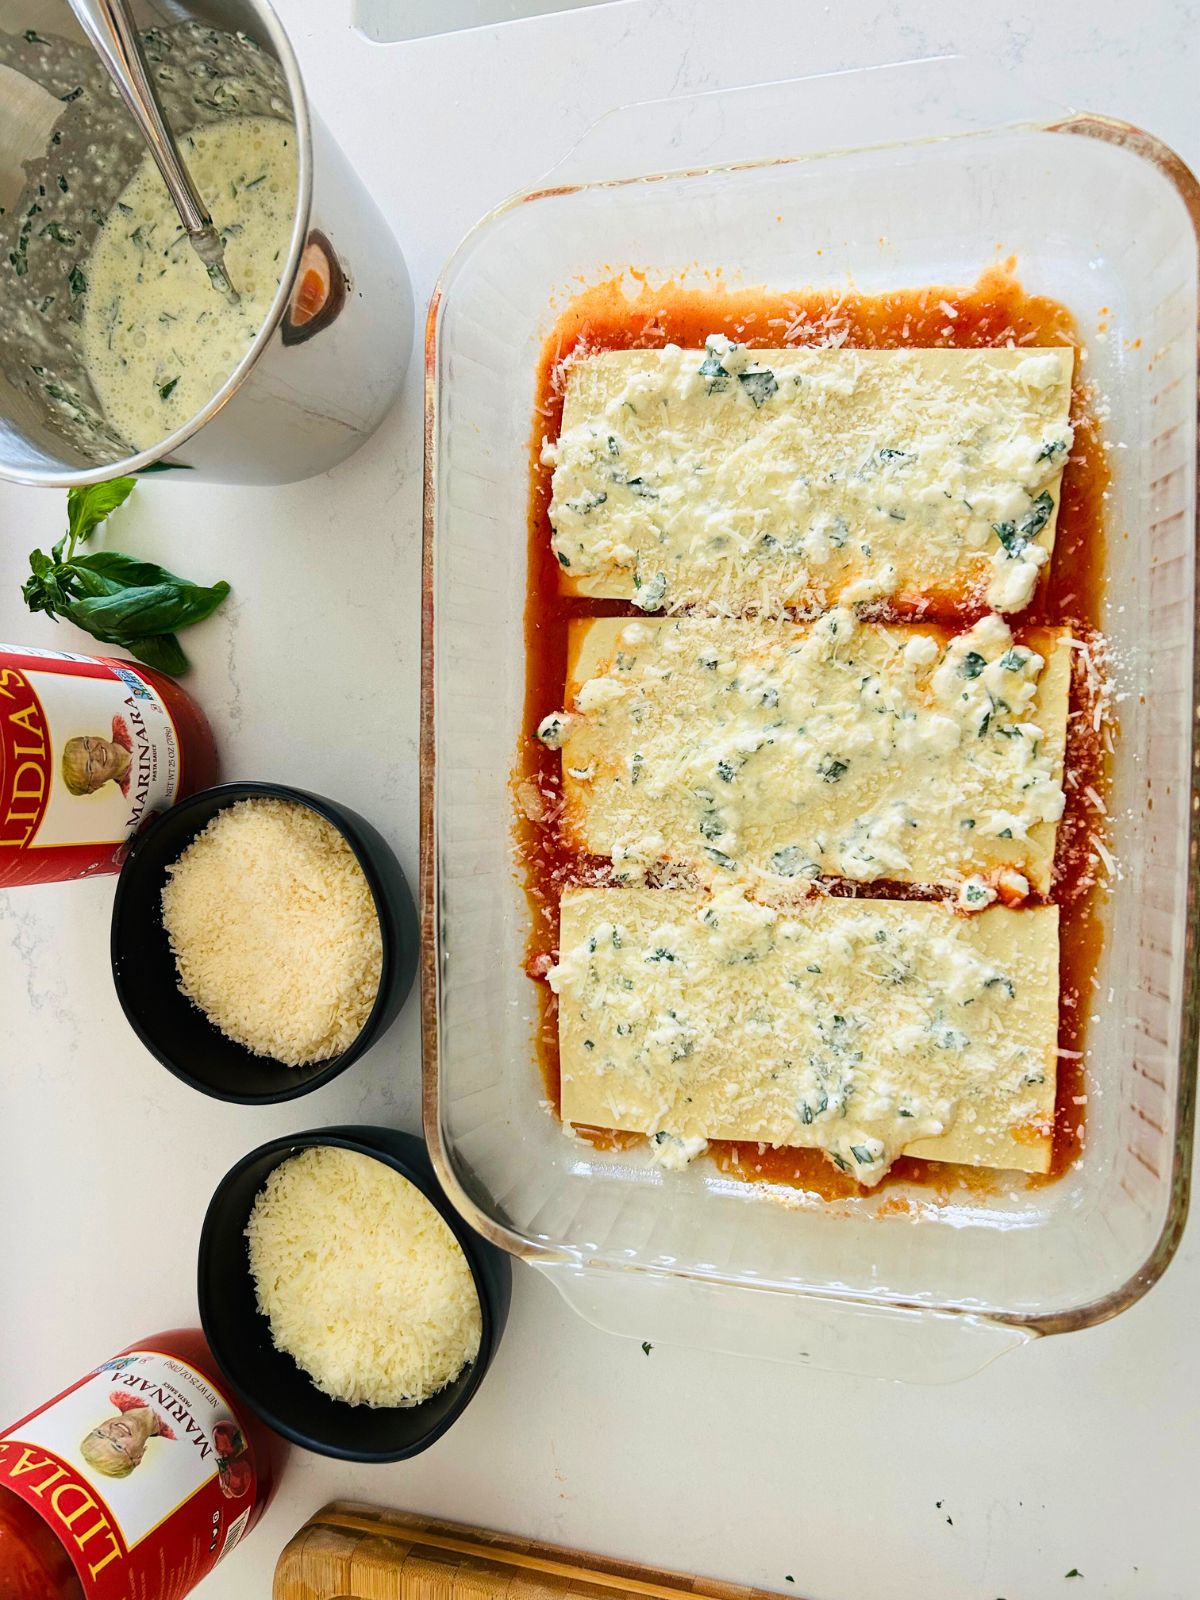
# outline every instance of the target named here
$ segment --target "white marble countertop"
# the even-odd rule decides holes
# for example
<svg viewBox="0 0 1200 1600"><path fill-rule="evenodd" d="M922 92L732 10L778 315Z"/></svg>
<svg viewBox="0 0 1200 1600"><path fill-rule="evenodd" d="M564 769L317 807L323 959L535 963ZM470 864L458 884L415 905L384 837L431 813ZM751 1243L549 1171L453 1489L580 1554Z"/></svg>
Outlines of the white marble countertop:
<svg viewBox="0 0 1200 1600"><path fill-rule="evenodd" d="M1193 1228L1163 1283L1127 1314L1088 1333L1036 1343L951 1388L920 1389L660 1346L651 1353L585 1326L535 1273L518 1267L508 1332L481 1394L449 1436L415 1462L382 1468L345 1466L294 1451L284 1484L260 1528L205 1585L206 1600L267 1595L277 1551L309 1514L334 1495L421 1510L825 1600L1042 1600L1055 1594L1181 1600L1196 1593L1200 1535L1191 1505L1199 1469L1200 1246ZM318 107L398 231L422 308L441 263L479 214L550 167L599 113L627 100L957 50L989 57L1069 103L1145 125L1200 168L1200 15L1193 0L1076 0L1056 6L847 1L837 6L774 0L637 0L408 45L374 46L351 28L351 0L278 0ZM246 1111L201 1098L160 1069L127 1029L112 990L107 953L111 879L0 894L0 1420L16 1416L140 1334L195 1321L195 1251L200 1220L216 1180L243 1151L275 1133L345 1119L419 1126L417 1006L366 1059L327 1088L295 1105ZM293 780L347 800L383 828L416 881L421 389L415 364L400 404L365 450L329 476L278 490L224 489L150 479L123 516L122 543L202 580L229 577L236 598L186 641L197 667L188 685L215 722L227 776ZM87 650L86 639L26 614L17 593L29 549L57 537L64 509L62 493L0 487L0 639Z"/></svg>

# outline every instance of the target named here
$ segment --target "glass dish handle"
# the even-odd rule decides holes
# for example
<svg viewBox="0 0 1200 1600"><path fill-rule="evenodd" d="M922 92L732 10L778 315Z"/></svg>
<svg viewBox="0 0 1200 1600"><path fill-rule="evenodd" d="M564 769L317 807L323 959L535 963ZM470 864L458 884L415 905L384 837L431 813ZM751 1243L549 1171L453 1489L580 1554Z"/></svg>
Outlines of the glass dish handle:
<svg viewBox="0 0 1200 1600"><path fill-rule="evenodd" d="M816 1298L695 1278L550 1261L535 1262L574 1310L596 1328L644 1342L674 1344L916 1384L944 1384L972 1376L1000 1355L1032 1340L1031 1331L976 1316Z"/></svg>
<svg viewBox="0 0 1200 1600"><path fill-rule="evenodd" d="M984 131L1015 125L1051 124L1074 114L1058 100L992 63L952 54L617 106L595 121L542 182L582 184L771 159L784 159Z"/></svg>

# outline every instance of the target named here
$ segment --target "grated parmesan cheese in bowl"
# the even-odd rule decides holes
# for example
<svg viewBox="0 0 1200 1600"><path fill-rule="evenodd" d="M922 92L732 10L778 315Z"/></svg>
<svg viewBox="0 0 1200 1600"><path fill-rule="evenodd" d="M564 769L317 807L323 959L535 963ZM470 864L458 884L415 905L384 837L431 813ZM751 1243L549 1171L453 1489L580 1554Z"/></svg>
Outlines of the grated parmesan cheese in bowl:
<svg viewBox="0 0 1200 1600"><path fill-rule="evenodd" d="M253 1053L295 1067L340 1056L353 1044L369 1018L379 990L382 968L380 918L364 871L348 841L333 823L304 804L267 796L254 796L220 809L171 866L162 893L162 918L176 964L180 989L223 1034Z"/></svg>
<svg viewBox="0 0 1200 1600"><path fill-rule="evenodd" d="M395 1168L369 1155L335 1146L309 1146L274 1169L255 1198L246 1233L258 1308L269 1321L274 1347L291 1357L325 1395L358 1407L413 1407L437 1394L479 1356L482 1325L480 1302L470 1265L452 1230L428 1198Z"/></svg>
<svg viewBox="0 0 1200 1600"><path fill-rule="evenodd" d="M408 879L390 843L368 820L341 802L286 785L248 780L203 790L158 815L131 843L114 896L110 945L115 989L125 1017L144 1046L176 1077L202 1093L236 1104L271 1104L305 1095L343 1072L381 1039L397 1018L414 984L419 951L419 927Z"/></svg>

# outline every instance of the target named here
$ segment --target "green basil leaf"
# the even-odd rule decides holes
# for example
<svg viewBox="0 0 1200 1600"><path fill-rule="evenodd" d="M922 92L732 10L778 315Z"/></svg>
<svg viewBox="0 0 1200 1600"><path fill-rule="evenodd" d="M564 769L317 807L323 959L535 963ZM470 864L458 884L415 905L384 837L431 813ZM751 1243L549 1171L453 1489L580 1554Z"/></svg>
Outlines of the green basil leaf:
<svg viewBox="0 0 1200 1600"><path fill-rule="evenodd" d="M106 643L122 644L122 637L93 618L76 614L76 605L82 603L69 596L62 603L54 608L59 616L73 623L99 641Z"/></svg>
<svg viewBox="0 0 1200 1600"><path fill-rule="evenodd" d="M115 593L98 597L88 597L75 601L71 608L72 617L91 632L93 624L129 639L140 639L150 635L166 633L202 620L217 608L229 592L229 585L223 582L208 588L173 581L123 588Z"/></svg>
<svg viewBox="0 0 1200 1600"><path fill-rule="evenodd" d="M167 633L133 640L120 641L136 659L155 669L172 676L180 676L188 670L190 663L174 634Z"/></svg>
<svg viewBox="0 0 1200 1600"><path fill-rule="evenodd" d="M107 519L109 515L126 501L136 486L136 478L123 477L79 489L71 489L68 493L68 537L72 542L86 540L98 525Z"/></svg>
<svg viewBox="0 0 1200 1600"><path fill-rule="evenodd" d="M198 623L214 613L230 593L230 585L224 580L208 587L191 584L181 585L178 593L176 615L170 631Z"/></svg>
<svg viewBox="0 0 1200 1600"><path fill-rule="evenodd" d="M52 613L70 600L70 595L62 580L63 576L62 569L55 564L40 550L35 550L30 557L31 573L22 587L22 595L32 612L44 611Z"/></svg>
<svg viewBox="0 0 1200 1600"><path fill-rule="evenodd" d="M154 585L131 588L121 588L112 593L97 595L86 595L73 600L66 611L70 619L95 636L116 639L170 631L169 617L173 612L175 589L170 585Z"/></svg>
<svg viewBox="0 0 1200 1600"><path fill-rule="evenodd" d="M180 577L158 564L115 551L103 550L76 556L69 565L73 570L80 569L114 584L114 589L166 584L188 587L194 587L189 580Z"/></svg>
<svg viewBox="0 0 1200 1600"><path fill-rule="evenodd" d="M137 479L126 477L68 493L68 530L54 546L50 557L38 549L30 554L30 572L21 591L30 610L65 617L99 641L120 646L148 665L175 676L188 670L188 662L174 631L205 619L217 609L231 590L224 580L210 586L197 585L152 562L111 550L75 554L75 547L130 496Z"/></svg>
<svg viewBox="0 0 1200 1600"><path fill-rule="evenodd" d="M60 575L64 585L69 587L71 598L100 597L119 592L122 585L82 567L75 562L61 564L56 569L56 574Z"/></svg>
<svg viewBox="0 0 1200 1600"><path fill-rule="evenodd" d="M779 385L772 370L768 368L757 370L738 372L738 379L756 409L760 408L778 391Z"/></svg>
<svg viewBox="0 0 1200 1600"><path fill-rule="evenodd" d="M22 595L30 611L34 613L41 611L54 611L54 596L51 586L46 579L34 575L27 579L22 588Z"/></svg>

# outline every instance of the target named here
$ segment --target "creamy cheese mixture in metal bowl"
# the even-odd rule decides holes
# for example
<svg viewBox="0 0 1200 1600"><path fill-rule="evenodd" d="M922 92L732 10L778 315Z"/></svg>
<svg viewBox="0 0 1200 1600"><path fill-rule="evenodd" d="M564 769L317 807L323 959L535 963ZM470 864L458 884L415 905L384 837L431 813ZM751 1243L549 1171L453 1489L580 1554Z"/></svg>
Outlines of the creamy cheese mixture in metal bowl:
<svg viewBox="0 0 1200 1600"><path fill-rule="evenodd" d="M217 227L238 299L230 304L211 286L140 135L107 72L75 24L65 0L48 0L35 28L14 24L0 0L0 374L0 475L24 482L75 486L164 462L228 482L284 482L322 472L351 453L379 424L399 389L411 346L411 290L402 256L384 219L309 107L292 50L274 14L259 0L199 0L165 11L159 0L137 0L133 10L146 63L183 158Z"/></svg>
<svg viewBox="0 0 1200 1600"><path fill-rule="evenodd" d="M0 325L0 372L49 429L84 458L100 462L148 448L186 422L223 384L258 333L278 286L296 200L296 143L286 86L278 64L249 39L189 22L142 33L145 53L182 152L222 234L241 303L229 306L210 286L148 152L89 46L46 33L0 34L0 65L22 78L13 91L55 120L45 148L23 154L24 187L4 197L0 247L7 313Z"/></svg>

